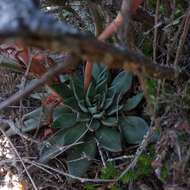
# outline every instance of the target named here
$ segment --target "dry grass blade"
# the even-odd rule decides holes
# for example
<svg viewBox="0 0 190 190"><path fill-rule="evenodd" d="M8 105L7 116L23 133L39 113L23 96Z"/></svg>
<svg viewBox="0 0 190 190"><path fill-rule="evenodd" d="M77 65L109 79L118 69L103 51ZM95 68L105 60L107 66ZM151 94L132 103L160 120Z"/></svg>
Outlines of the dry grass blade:
<svg viewBox="0 0 190 190"><path fill-rule="evenodd" d="M180 56L182 50L186 39L190 28L190 5L187 10L186 16L185 17L185 21L183 31L180 38L179 43L177 50L175 59L174 64L175 68L177 68L177 66Z"/></svg>

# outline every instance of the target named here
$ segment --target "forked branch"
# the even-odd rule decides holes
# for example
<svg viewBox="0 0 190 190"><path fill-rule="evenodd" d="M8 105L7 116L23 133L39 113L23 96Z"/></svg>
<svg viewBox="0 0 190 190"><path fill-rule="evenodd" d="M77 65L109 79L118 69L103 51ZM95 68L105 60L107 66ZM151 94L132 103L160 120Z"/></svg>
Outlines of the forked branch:
<svg viewBox="0 0 190 190"><path fill-rule="evenodd" d="M111 68L122 68L129 71L136 73L137 71L143 75L157 78L164 79L174 80L179 77L174 69L154 64L152 61L143 55L131 50L125 49L124 50L104 42L98 41L95 37L84 34L79 32L71 26L64 23L57 22L56 20L42 13L33 5L31 0L14 0L16 1L9 0L0 1L0 36L1 40L9 38L16 38L22 40L26 45L45 49L49 49L55 51L67 51L76 54L86 60L94 62L100 62L107 65ZM186 76L183 72L180 76Z"/></svg>

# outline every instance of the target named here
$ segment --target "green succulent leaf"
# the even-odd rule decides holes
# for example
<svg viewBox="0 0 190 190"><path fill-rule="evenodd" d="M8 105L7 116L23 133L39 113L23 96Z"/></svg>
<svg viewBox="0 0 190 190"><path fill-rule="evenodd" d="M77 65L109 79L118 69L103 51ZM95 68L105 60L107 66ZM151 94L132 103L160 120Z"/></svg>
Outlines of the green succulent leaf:
<svg viewBox="0 0 190 190"><path fill-rule="evenodd" d="M83 176L86 172L89 166L94 158L96 154L96 145L95 141L88 141L90 142L86 142L80 145L75 146L69 153L68 151L68 159L67 164L69 172L69 174L79 177Z"/></svg>
<svg viewBox="0 0 190 190"><path fill-rule="evenodd" d="M116 152L121 151L122 147L121 149L121 138L120 134L116 129L104 127L101 127L100 129L96 131L96 137L101 146L107 150L112 152Z"/></svg>
<svg viewBox="0 0 190 190"><path fill-rule="evenodd" d="M101 72L107 70L107 67L105 65L101 64L93 64L93 78L97 81L100 74L101 73L103 73Z"/></svg>
<svg viewBox="0 0 190 190"><path fill-rule="evenodd" d="M100 94L98 94L96 95L94 100L93 103L95 105L97 105L98 109L99 110L103 108L105 103L106 98L106 94L104 93Z"/></svg>
<svg viewBox="0 0 190 190"><path fill-rule="evenodd" d="M78 100L78 106L80 107L81 111L84 111L82 112L88 113L88 108L87 108L84 100Z"/></svg>
<svg viewBox="0 0 190 190"><path fill-rule="evenodd" d="M85 123L81 123L79 124L74 126L74 127L66 129L60 129L42 145L41 150L40 158L40 162L46 162L54 158L60 154L64 151L63 146L68 145L75 143L79 141L83 138L87 131L87 129Z"/></svg>
<svg viewBox="0 0 190 190"><path fill-rule="evenodd" d="M88 111L85 105L85 100L84 102L85 96L84 91L81 79L77 75L73 75L75 76L70 77L71 87L73 91L75 99L76 99L78 106L83 112L88 112Z"/></svg>
<svg viewBox="0 0 190 190"><path fill-rule="evenodd" d="M144 136L148 130L149 127L145 120L142 119L142 118L135 116L126 116L128 117L124 117L120 118L120 125L123 132L124 136L126 140L129 144L138 144L142 141Z"/></svg>
<svg viewBox="0 0 190 190"><path fill-rule="evenodd" d="M74 86L73 87L73 91L75 96L73 97L68 98L64 100L64 104L68 106L72 107L72 109L79 111L88 112L87 108L86 107L84 99L82 99L82 96L80 100L79 96L81 96L81 94L77 94L77 93Z"/></svg>
<svg viewBox="0 0 190 190"><path fill-rule="evenodd" d="M77 83L75 84L81 88L83 88L83 80L84 82L83 76L78 73L74 73L74 74L69 76L70 78L70 82L71 80L75 83Z"/></svg>
<svg viewBox="0 0 190 190"><path fill-rule="evenodd" d="M105 113L104 111L97 113L92 116L94 119L99 119L103 117Z"/></svg>
<svg viewBox="0 0 190 190"><path fill-rule="evenodd" d="M111 87L114 88L115 92L116 93L120 93L124 94L131 88L132 82L132 73L126 72L127 71L123 71L121 72L116 76L112 82Z"/></svg>
<svg viewBox="0 0 190 190"><path fill-rule="evenodd" d="M57 108L54 112L53 117L53 121L54 119L52 126L52 127L57 128L69 128L73 126L77 123L78 114L77 113L72 111L71 109L66 106L64 106Z"/></svg>
<svg viewBox="0 0 190 190"><path fill-rule="evenodd" d="M42 118L43 114L44 115L42 107L38 108L29 113L28 112L25 116L24 114L23 121L24 127L22 127L22 132L28 132L37 128L41 126L40 123L42 122L40 122Z"/></svg>
<svg viewBox="0 0 190 190"><path fill-rule="evenodd" d="M88 108L87 110L85 103L84 99L85 101L85 96L83 86L83 84L80 78L80 77L77 76L77 75L73 75L75 76L71 77L71 84L75 98L76 98L78 105L83 112L88 112Z"/></svg>
<svg viewBox="0 0 190 190"><path fill-rule="evenodd" d="M96 114L97 112L97 106L93 106L95 107L88 107L89 112L92 114Z"/></svg>
<svg viewBox="0 0 190 190"><path fill-rule="evenodd" d="M122 110L124 106L122 105L118 105L118 107L114 109L113 109L106 114L109 116L113 115L121 111Z"/></svg>
<svg viewBox="0 0 190 190"><path fill-rule="evenodd" d="M109 79L106 78L104 79L101 81L100 80L98 84L97 82L96 88L96 92L99 93L105 93L107 90L108 81L107 80Z"/></svg>
<svg viewBox="0 0 190 190"><path fill-rule="evenodd" d="M86 102L88 106L92 106L92 102L96 94L96 92L95 87L93 82L91 82L89 86L87 91L86 95L85 99L86 97Z"/></svg>
<svg viewBox="0 0 190 190"><path fill-rule="evenodd" d="M71 108L76 111L80 111L81 110L79 106L78 105L77 101L74 96L72 97L66 99L65 98L63 102L64 104L65 105Z"/></svg>
<svg viewBox="0 0 190 190"><path fill-rule="evenodd" d="M97 79L98 82L104 80L106 78L108 78L109 72L108 68L106 67L108 66L104 66L104 69L103 67L99 75L98 76L98 81Z"/></svg>
<svg viewBox="0 0 190 190"><path fill-rule="evenodd" d="M101 97L101 101L99 102L98 107L99 109L103 109L105 102L106 98L106 94L104 92Z"/></svg>
<svg viewBox="0 0 190 190"><path fill-rule="evenodd" d="M132 110L132 109L136 108L136 107L141 101L143 97L143 93L140 93L136 95L131 98L128 99L125 106L125 110L128 111Z"/></svg>
<svg viewBox="0 0 190 190"><path fill-rule="evenodd" d="M101 127L101 125L100 121L96 119L92 119L87 125L87 127L88 127L90 131L95 131Z"/></svg>
<svg viewBox="0 0 190 190"><path fill-rule="evenodd" d="M116 92L114 88L109 88L108 91L104 106L104 109L108 109L112 104L114 100L116 93L114 92Z"/></svg>
<svg viewBox="0 0 190 190"><path fill-rule="evenodd" d="M123 107L123 105L119 105L120 101L122 97L122 94L120 94L116 96L115 97L112 103L108 109L107 108L107 112L106 110L108 116L118 113Z"/></svg>
<svg viewBox="0 0 190 190"><path fill-rule="evenodd" d="M109 73L109 72L106 66L100 65L94 67L99 67L103 69L99 70L99 75L97 72L98 76L97 74L94 78L97 85L98 84L105 80L106 79L108 79Z"/></svg>
<svg viewBox="0 0 190 190"><path fill-rule="evenodd" d="M101 120L101 123L105 126L109 126L107 127L113 126L117 126L118 122L116 117L108 117L103 120Z"/></svg>
<svg viewBox="0 0 190 190"><path fill-rule="evenodd" d="M56 119L64 113L68 113L73 112L71 108L65 105L61 105L59 106L58 106L54 109L53 116L54 121Z"/></svg>
<svg viewBox="0 0 190 190"><path fill-rule="evenodd" d="M88 113L81 112L79 113L78 122L89 122L91 119L91 115Z"/></svg>
<svg viewBox="0 0 190 190"><path fill-rule="evenodd" d="M96 95L93 102L94 104L98 103L102 101L102 94L96 94Z"/></svg>
<svg viewBox="0 0 190 190"><path fill-rule="evenodd" d="M71 89L64 83L60 83L62 84L55 84L51 85L51 89L53 89L58 95L64 99L70 98L70 97L74 96L72 89Z"/></svg>

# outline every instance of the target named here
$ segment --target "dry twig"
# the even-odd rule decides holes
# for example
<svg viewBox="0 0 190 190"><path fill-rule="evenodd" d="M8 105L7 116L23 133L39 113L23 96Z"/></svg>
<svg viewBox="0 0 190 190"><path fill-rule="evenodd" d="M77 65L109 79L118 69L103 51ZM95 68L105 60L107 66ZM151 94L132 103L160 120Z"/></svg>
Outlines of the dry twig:
<svg viewBox="0 0 190 190"><path fill-rule="evenodd" d="M177 72L173 68L169 68L153 64L151 60L147 58L143 55L133 51L127 50L129 49L122 50L111 45L99 41L93 37L81 33L77 31L72 27L64 23L59 23L51 17L43 14L35 7L31 5L31 0L21 0L22 2L17 3L17 1L5 0L0 2L0 17L3 22L0 22L0 35L1 39L14 38L20 38L25 43L31 46L54 50L55 51L66 51L73 52L83 58L92 61L97 62L101 62L107 65L112 68L122 68L129 71L136 72L136 69L140 70L140 73L143 75L149 76L157 78L163 78L171 80L176 80L176 76L173 74ZM182 74L183 76L186 74Z"/></svg>
<svg viewBox="0 0 190 190"><path fill-rule="evenodd" d="M35 82L30 85L27 86L23 91L19 91L12 96L1 103L0 104L0 110L1 110L10 105L18 101L22 98L26 96L32 92L35 89L44 84L53 76L59 73L63 70L69 66L73 65L73 66L77 64L78 62L78 57L72 56L68 56L64 63L62 64L58 64L53 67L39 79L35 81Z"/></svg>

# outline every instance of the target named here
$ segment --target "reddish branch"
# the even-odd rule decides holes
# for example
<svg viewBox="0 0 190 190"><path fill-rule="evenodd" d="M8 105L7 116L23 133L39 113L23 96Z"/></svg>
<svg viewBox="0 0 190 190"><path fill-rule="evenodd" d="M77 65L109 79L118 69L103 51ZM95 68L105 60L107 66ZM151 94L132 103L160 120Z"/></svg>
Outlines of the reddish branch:
<svg viewBox="0 0 190 190"><path fill-rule="evenodd" d="M111 37L122 25L124 21L123 15L120 13L118 13L117 17L111 22L99 36L98 39L102 41L103 41ZM84 88L86 91L92 79L92 75L93 65L90 61L87 61L85 69L84 80ZM132 14L134 14L138 8L139 6L143 1L144 0L132 0L132 3L130 9ZM130 0L126 0L128 1Z"/></svg>

